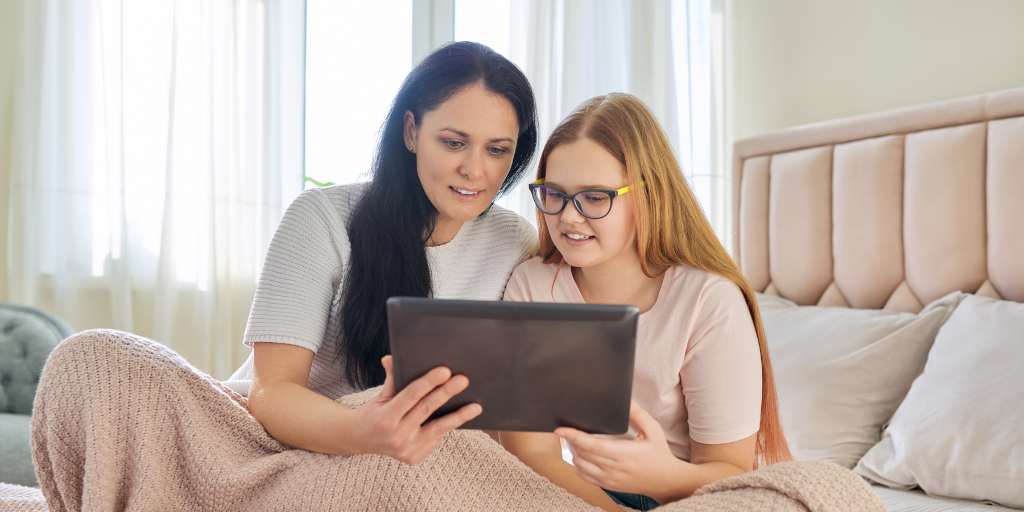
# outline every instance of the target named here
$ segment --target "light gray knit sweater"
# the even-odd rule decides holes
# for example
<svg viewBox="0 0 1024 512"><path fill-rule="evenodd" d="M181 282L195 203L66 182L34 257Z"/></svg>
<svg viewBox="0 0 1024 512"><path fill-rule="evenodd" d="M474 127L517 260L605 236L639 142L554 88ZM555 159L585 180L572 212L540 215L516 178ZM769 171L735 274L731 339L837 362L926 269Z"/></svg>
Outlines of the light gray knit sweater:
<svg viewBox="0 0 1024 512"><path fill-rule="evenodd" d="M367 183L306 190L288 208L271 242L254 298L244 337L244 343L272 342L296 345L315 352L308 383L311 389L332 399L355 391L341 371L342 366L336 358L336 341L341 329L341 293L350 253L347 226L351 213L367 188ZM513 212L494 205L487 213L463 225L453 240L444 245L426 248L435 297L486 300L499 300L513 268L527 258L536 242L536 232L527 221ZM252 378L252 354L225 384L247 396Z"/></svg>

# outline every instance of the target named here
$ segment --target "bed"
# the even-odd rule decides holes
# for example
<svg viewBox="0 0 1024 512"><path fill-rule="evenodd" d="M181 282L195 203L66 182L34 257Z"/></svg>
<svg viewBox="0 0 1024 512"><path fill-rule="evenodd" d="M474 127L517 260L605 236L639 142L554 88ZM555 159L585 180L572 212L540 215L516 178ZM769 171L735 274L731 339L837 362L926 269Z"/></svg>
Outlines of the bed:
<svg viewBox="0 0 1024 512"><path fill-rule="evenodd" d="M1024 302L1024 88L938 102L880 113L801 126L736 142L731 183L734 197L732 251L748 281L765 300L785 299L800 308L819 308L834 316L848 309L916 316L951 293L960 292L1011 309ZM933 464L885 477L886 468L864 469L865 460L845 459L876 485L877 493L891 511L939 511L1012 510L991 503L985 496L1000 495L1002 503L1024 503L1024 481L1015 476L999 483L987 481L965 488L942 482L919 486L904 478L913 473L923 482L927 472L949 463L935 446L921 452L937 454ZM1004 428L1018 444L1004 447L978 446L979 450L1011 451L1006 474L1019 475L1024 453L1020 436L1001 424L1002 418L968 418L973 428ZM906 388L912 395L935 360L939 341L923 348ZM913 415L907 394L894 402L898 412L882 421L874 435L884 443L883 431ZM786 420L786 407L782 407L783 422L792 443L801 444L800 436L828 435ZM801 364L809 368L819 363L808 356L781 355L776 374ZM792 407L794 399L781 378L779 387L780 405ZM1020 384L1010 384L1005 399L1024 395ZM819 451L804 450L810 459L831 449L817 440ZM772 341L771 311L765 311L770 346ZM974 494L968 499L947 498L940 494ZM1018 360L1015 371L1020 374L1024 360ZM815 387L806 378L800 386Z"/></svg>

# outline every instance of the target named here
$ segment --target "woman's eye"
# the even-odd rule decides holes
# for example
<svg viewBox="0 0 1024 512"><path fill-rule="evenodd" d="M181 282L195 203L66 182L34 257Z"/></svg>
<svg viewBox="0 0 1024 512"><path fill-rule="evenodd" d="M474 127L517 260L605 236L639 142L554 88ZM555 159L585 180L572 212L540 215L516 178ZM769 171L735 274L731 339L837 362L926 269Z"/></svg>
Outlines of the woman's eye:
<svg viewBox="0 0 1024 512"><path fill-rule="evenodd" d="M447 139L442 142L447 146L448 149L455 150L460 149L465 145L462 141L451 139Z"/></svg>
<svg viewBox="0 0 1024 512"><path fill-rule="evenodd" d="M506 148L502 147L490 147L489 152L494 156L503 156L509 152L510 151Z"/></svg>
<svg viewBox="0 0 1024 512"><path fill-rule="evenodd" d="M594 203L600 203L604 201L608 200L608 196L605 194L596 193L592 194L584 194L584 197L587 202Z"/></svg>

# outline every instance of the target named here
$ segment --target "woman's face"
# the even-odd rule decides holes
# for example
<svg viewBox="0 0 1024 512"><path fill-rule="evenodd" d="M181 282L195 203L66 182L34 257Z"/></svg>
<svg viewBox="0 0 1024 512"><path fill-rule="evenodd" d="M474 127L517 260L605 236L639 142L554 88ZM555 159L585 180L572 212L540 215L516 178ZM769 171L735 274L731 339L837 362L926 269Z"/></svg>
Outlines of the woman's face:
<svg viewBox="0 0 1024 512"><path fill-rule="evenodd" d="M427 196L439 213L438 224L455 223L459 225L478 216L492 203L512 164L518 136L518 122L515 108L506 98L485 88L482 83L478 82L461 89L433 110L425 113L417 127L411 112L405 114L405 139L407 147L416 154L417 173Z"/></svg>
<svg viewBox="0 0 1024 512"><path fill-rule="evenodd" d="M559 215L544 215L546 226L553 242L567 264L574 267L592 267L608 262L627 251L635 251L635 225L634 206L628 195L614 198L609 213L601 219L589 219L581 215L570 201ZM588 138L581 138L573 142L556 147L548 156L545 178L545 186L571 195L584 189L604 189L615 190L627 185L624 166L600 145ZM582 201L588 200L585 194L578 197Z"/></svg>

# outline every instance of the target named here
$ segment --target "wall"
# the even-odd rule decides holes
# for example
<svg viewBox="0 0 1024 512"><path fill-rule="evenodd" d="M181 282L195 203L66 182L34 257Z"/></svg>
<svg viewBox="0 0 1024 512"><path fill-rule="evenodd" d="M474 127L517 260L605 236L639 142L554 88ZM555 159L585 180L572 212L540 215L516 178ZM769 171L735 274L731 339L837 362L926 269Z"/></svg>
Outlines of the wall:
<svg viewBox="0 0 1024 512"><path fill-rule="evenodd" d="M1024 0L853 0L727 0L727 53L731 55L726 67L727 133L735 140L795 125L884 110L931 101L1024 86Z"/></svg>

